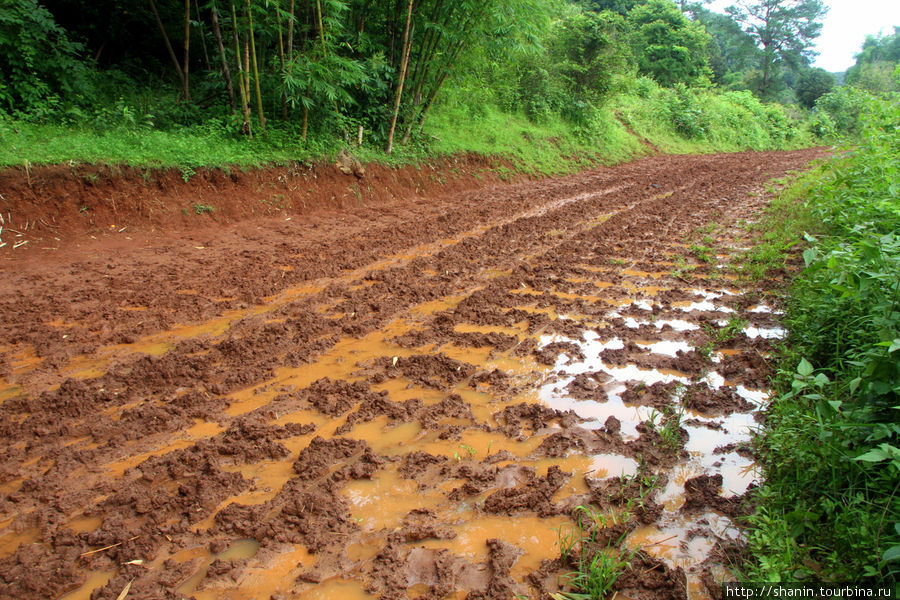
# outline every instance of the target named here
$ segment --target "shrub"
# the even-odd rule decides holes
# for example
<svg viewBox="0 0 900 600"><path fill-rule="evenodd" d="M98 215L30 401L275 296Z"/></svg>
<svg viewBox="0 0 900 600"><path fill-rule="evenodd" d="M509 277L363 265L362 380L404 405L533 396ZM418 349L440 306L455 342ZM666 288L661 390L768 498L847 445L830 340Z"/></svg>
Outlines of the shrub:
<svg viewBox="0 0 900 600"><path fill-rule="evenodd" d="M900 103L897 98L877 99L838 92L860 102L859 146L800 184L809 196L804 204L792 206L794 215L801 211L824 229L822 235L806 236L811 245L802 253L806 268L793 285L786 308L790 350L783 354L778 384L779 395L767 411L767 429L758 442L766 480L759 496L761 507L753 518L750 545L756 557L750 577L758 581L794 580L810 575L838 581L872 581L896 584L900 578L900 417L900 231L900 158Z"/></svg>

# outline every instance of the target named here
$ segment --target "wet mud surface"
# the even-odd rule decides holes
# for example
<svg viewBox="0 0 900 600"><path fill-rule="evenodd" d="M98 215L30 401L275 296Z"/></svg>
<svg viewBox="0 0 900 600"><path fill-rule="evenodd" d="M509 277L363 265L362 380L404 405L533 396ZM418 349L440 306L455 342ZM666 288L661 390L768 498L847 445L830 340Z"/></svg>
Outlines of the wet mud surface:
<svg viewBox="0 0 900 600"><path fill-rule="evenodd" d="M2 264L0 340L0 598L116 599L128 586L128 598L263 599L308 598L545 598L565 588L574 564L560 542L572 532L584 531L583 553L615 552L628 563L614 589L632 599L712 598L740 541L740 519L750 509L745 497L757 478L749 440L767 396L768 355L781 336L776 307L766 290L740 284L728 267L752 239L742 224L757 219L766 201L765 183L822 156L811 151L653 158L558 179L485 187L479 190L318 211L301 219L258 218L203 233L204 241L173 233L128 245L90 245L64 256L36 254Z"/></svg>

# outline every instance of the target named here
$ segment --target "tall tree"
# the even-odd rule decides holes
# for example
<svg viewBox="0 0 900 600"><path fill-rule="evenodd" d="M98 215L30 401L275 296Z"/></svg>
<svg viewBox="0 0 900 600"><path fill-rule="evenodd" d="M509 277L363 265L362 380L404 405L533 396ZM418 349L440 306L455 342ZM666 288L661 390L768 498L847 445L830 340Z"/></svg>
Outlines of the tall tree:
<svg viewBox="0 0 900 600"><path fill-rule="evenodd" d="M218 17L218 10L215 2L211 2L210 8L213 32L218 46L220 58L222 63L222 71L226 84L229 100L230 113L234 115L235 109L235 103L233 86L230 71Z"/></svg>
<svg viewBox="0 0 900 600"><path fill-rule="evenodd" d="M762 49L759 80L756 86L758 94L763 98L773 98L778 88L778 68L782 65L795 72L809 64L809 60L814 56L813 41L819 36L827 9L821 0L740 0L737 4L727 8L726 12L735 19Z"/></svg>
<svg viewBox="0 0 900 600"><path fill-rule="evenodd" d="M632 47L641 73L651 77L664 86L671 86L679 82L688 84L698 82L710 74L707 58L707 48L710 38L701 24L689 20L671 0L650 0L645 4L635 7L628 15L627 20L632 28Z"/></svg>
<svg viewBox="0 0 900 600"><path fill-rule="evenodd" d="M711 38L708 50L713 83L727 89L746 89L745 77L758 65L760 51L753 38L746 34L739 25L729 16L711 11L695 3L688 6L688 12L694 20L702 24Z"/></svg>
<svg viewBox="0 0 900 600"><path fill-rule="evenodd" d="M830 73L820 68L815 68L803 71L800 76L797 84L796 91L799 102L804 106L808 108L813 108L818 98L825 94L830 92L835 86L835 77Z"/></svg>
<svg viewBox="0 0 900 600"><path fill-rule="evenodd" d="M186 100L189 98L189 90L187 86L188 81L182 68L175 54L168 35L160 17L159 13L153 0L148 0L148 2L153 14L158 28L162 36L168 53L172 61L182 87L182 92Z"/></svg>
<svg viewBox="0 0 900 600"><path fill-rule="evenodd" d="M182 71L184 79L184 91L185 101L190 102L189 79L190 55L190 0L185 0L184 32L183 51L183 66Z"/></svg>

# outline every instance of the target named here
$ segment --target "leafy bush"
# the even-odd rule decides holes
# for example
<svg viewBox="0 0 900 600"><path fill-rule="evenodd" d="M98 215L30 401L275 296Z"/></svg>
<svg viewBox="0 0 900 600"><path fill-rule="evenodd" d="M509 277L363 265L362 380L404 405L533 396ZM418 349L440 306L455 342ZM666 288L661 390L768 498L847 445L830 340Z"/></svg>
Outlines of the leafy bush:
<svg viewBox="0 0 900 600"><path fill-rule="evenodd" d="M865 92L852 87L844 86L819 97L815 104L815 112L827 115L833 129L833 133L839 135L855 135L859 133L860 115L864 105L871 95Z"/></svg>
<svg viewBox="0 0 900 600"><path fill-rule="evenodd" d="M631 45L641 74L649 76L664 86L672 86L678 83L691 84L706 81L712 73L708 64L707 46L711 39L701 24L689 20L672 0L650 0L638 5L629 12L627 19L631 29Z"/></svg>
<svg viewBox="0 0 900 600"><path fill-rule="evenodd" d="M87 92L89 88L89 72L79 58L83 46L70 40L65 31L57 25L52 14L35 0L13 0L4 2L0 10L0 56L4 57L0 64L0 109L20 115L26 115L31 120L39 120L57 112L64 99L72 99Z"/></svg>
<svg viewBox="0 0 900 600"><path fill-rule="evenodd" d="M670 116L676 132L688 138L700 138L705 137L709 126L706 116L693 91L688 89L682 84L675 85L674 96L669 103Z"/></svg>
<svg viewBox="0 0 900 600"><path fill-rule="evenodd" d="M812 220L821 224L823 234L807 237L811 245L802 254L807 267L791 289L786 319L790 331L789 348L779 375L779 396L768 410L767 430L759 441L766 481L759 495L761 507L752 520L751 546L758 560L751 570L754 581L794 580L806 576L823 576L838 581L872 581L897 583L900 575L900 317L900 170L900 103L896 97L880 100L869 98L860 103L860 145L801 185L811 195L804 206Z"/></svg>

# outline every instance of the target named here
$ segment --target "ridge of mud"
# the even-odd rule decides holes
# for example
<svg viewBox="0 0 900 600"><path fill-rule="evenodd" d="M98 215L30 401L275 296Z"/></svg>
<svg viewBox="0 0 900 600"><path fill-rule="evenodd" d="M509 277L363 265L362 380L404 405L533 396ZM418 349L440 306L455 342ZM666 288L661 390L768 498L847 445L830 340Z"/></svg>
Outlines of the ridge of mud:
<svg viewBox="0 0 900 600"><path fill-rule="evenodd" d="M622 510L635 497L646 496L623 529L603 532L610 542L641 524L660 524L675 513L658 501L672 468L686 461L687 429L674 427L675 445L667 445L652 421L645 410L683 402L701 425L723 428L712 416L744 413L757 405L698 380L708 368L751 389L765 389L765 342L737 336L717 363L689 350L673 357L648 350L644 343L669 339L697 347L709 341L700 324L715 324L723 313L680 310L673 303L694 301L693 293L655 289L682 285L665 270L689 233L717 210L743 216L761 201L744 206L733 201L768 177L802 165L814 152L713 157L668 157L549 182L525 183L428 204L355 209L253 234L255 245L213 240L197 264L182 264L189 250L154 248L114 257L101 254L65 274L51 299L46 285L58 264L11 282L33 293L0 291L0 305L14 308L5 330L14 345L2 347L6 386L0 399L0 481L7 491L0 509L13 528L41 542L20 544L0 558L0 593L19 598L56 597L82 583L86 570L65 568L72 557L118 543L77 563L88 570L119 569L94 597L114 599L133 577L135 598L177 597L179 586L195 574L213 592L237 584L285 544L312 554L279 589L295 593L337 576L355 578L378 594L398 594L402 586L425 585L434 596L463 591L480 598L544 590L513 557L527 557L526 542L484 537L485 554L475 558L451 549L457 522L447 516L465 505L478 517L563 519L579 501ZM742 511L709 474L685 486L684 518L710 510L728 516ZM648 555L634 563L658 589L624 579L620 587L640 598L668 598L686 575ZM364 489L389 506L411 490L422 504L384 528L366 526L351 490ZM678 391L673 384L613 383L606 360L626 365L683 366L691 377ZM637 475L616 476L620 490L578 476L597 455L638 463ZM227 323L192 329L160 348L143 345L142 335L174 323L208 318L237 310ZM227 285L238 285L251 262L278 271L240 288L240 299L213 302ZM229 561L213 556L239 538L257 540L259 557ZM549 405L543 386L572 377L559 393L576 404ZM82 352L123 339L127 347L111 349L97 368ZM366 543L375 558L349 559L350 546ZM626 351L586 349L618 336ZM209 558L172 559L195 548L209 548ZM42 568L23 580L22 565L35 558ZM669 323L688 319L695 329L682 332ZM741 299L725 299L737 311L751 306ZM123 565L138 558L165 566ZM730 462L740 453L716 444ZM654 306L661 324L636 303ZM595 288L563 277L596 279ZM751 316L751 322L772 326L771 318ZM146 310L122 311L137 299ZM32 341L37 358L20 350ZM693 211L674 210L690 201Z"/></svg>

